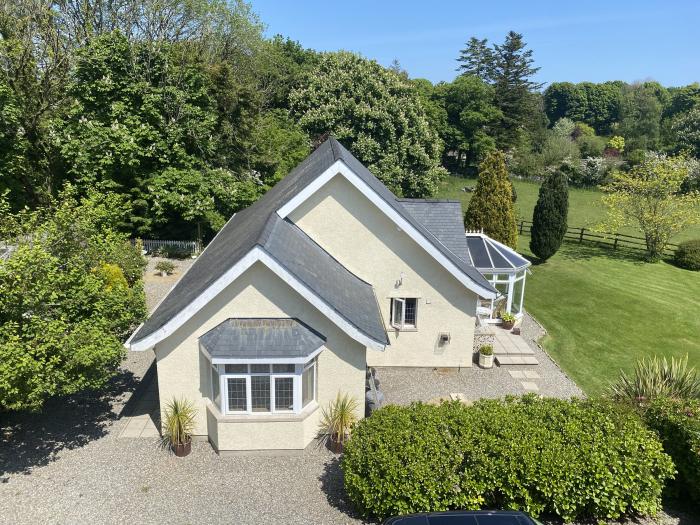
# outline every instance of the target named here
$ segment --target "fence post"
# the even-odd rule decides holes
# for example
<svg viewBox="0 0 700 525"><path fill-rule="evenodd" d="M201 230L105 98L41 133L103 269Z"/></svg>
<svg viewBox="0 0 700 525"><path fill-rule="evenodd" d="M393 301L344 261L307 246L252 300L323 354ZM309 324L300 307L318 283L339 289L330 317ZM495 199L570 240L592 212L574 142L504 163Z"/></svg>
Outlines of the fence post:
<svg viewBox="0 0 700 525"><path fill-rule="evenodd" d="M579 244L581 244L583 240L585 228L581 228L580 231L579 240Z"/></svg>
<svg viewBox="0 0 700 525"><path fill-rule="evenodd" d="M618 246L618 244L619 234L617 233L616 232L613 247L614 250L616 250Z"/></svg>
<svg viewBox="0 0 700 525"><path fill-rule="evenodd" d="M519 234L522 235L523 231L524 220L522 220L520 221Z"/></svg>

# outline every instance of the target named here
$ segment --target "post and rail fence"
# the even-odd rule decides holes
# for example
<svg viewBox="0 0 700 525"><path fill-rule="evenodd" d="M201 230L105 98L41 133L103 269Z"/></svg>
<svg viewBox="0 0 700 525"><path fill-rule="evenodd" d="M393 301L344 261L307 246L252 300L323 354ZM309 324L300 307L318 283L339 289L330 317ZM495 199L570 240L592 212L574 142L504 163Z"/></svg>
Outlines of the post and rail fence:
<svg viewBox="0 0 700 525"><path fill-rule="evenodd" d="M585 227L568 227L564 239L582 244L583 242L587 242L601 245L610 246L615 250L622 248L647 252L646 240L641 237L618 233L606 233L597 232ZM530 234L533 221L520 220L518 230L520 234ZM678 244L668 243L664 250L664 255L669 256L673 254L678 246Z"/></svg>

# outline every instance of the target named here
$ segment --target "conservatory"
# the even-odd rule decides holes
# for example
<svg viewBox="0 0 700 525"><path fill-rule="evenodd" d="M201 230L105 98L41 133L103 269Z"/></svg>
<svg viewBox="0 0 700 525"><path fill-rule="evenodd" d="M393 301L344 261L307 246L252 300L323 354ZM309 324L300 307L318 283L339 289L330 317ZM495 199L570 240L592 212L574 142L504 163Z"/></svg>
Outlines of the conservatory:
<svg viewBox="0 0 700 525"><path fill-rule="evenodd" d="M498 291L500 294L496 299L482 300L478 312L488 322L498 323L500 314L507 312L518 318L522 317L526 275L530 262L511 248L493 239L481 232L468 232L465 233L470 261Z"/></svg>

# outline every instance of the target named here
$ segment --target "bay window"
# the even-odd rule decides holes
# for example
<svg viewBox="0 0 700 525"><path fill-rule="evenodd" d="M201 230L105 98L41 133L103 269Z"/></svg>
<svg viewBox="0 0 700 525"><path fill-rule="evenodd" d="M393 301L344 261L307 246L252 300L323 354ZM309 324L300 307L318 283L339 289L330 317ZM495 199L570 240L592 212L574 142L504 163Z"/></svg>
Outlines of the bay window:
<svg viewBox="0 0 700 525"><path fill-rule="evenodd" d="M223 414L288 414L298 413L316 400L317 357L304 364L282 363L218 364L212 365L212 391L211 398Z"/></svg>

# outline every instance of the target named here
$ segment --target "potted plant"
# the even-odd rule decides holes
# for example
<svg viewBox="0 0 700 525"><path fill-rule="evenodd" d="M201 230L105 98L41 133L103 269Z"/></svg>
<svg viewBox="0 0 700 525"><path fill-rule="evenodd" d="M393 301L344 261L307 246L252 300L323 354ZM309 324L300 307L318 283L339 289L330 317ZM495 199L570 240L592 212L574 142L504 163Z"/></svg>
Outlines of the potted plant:
<svg viewBox="0 0 700 525"><path fill-rule="evenodd" d="M160 275L164 277L164 276L172 274L175 268L174 264L170 261L164 260L158 262L155 267L156 271L160 272Z"/></svg>
<svg viewBox="0 0 700 525"><path fill-rule="evenodd" d="M322 409L320 425L320 435L324 437L327 441L331 450L336 453L342 452L345 443L349 438L353 427L357 420L357 413L359 406L358 400L346 394L337 393L336 399L330 402L326 407Z"/></svg>
<svg viewBox="0 0 700 525"><path fill-rule="evenodd" d="M489 344L483 345L479 348L479 365L483 368L488 369L493 367L493 346Z"/></svg>
<svg viewBox="0 0 700 525"><path fill-rule="evenodd" d="M196 411L195 407L190 401L183 399L173 399L166 405L164 419L163 435L161 439L161 446L164 448L169 448L179 457L187 456L191 451L192 433L194 430Z"/></svg>
<svg viewBox="0 0 700 525"><path fill-rule="evenodd" d="M512 329L516 320L515 316L513 314L506 312L502 312L504 313L501 313L500 317L502 321L502 328L508 330Z"/></svg>

